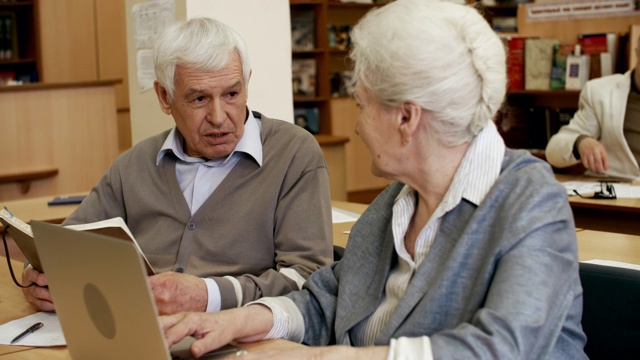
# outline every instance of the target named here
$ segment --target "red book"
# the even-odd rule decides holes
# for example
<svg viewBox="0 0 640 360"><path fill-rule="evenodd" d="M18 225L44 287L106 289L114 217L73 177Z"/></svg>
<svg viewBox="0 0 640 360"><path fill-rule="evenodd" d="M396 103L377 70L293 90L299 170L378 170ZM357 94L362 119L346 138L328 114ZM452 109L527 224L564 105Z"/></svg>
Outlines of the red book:
<svg viewBox="0 0 640 360"><path fill-rule="evenodd" d="M578 34L578 42L580 45L582 54L587 55L597 54L605 52L608 52L607 33L594 33L590 34Z"/></svg>
<svg viewBox="0 0 640 360"><path fill-rule="evenodd" d="M502 36L503 43L505 44L505 48L507 52L507 68L508 90L521 90L525 88L525 40L531 36Z"/></svg>

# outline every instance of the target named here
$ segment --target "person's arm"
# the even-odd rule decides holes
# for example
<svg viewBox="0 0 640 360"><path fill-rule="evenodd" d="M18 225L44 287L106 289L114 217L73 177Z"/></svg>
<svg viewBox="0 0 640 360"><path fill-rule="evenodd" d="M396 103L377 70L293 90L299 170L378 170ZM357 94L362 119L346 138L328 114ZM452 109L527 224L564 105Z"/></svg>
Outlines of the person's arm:
<svg viewBox="0 0 640 360"><path fill-rule="evenodd" d="M496 235L501 244L510 244L503 254L496 254L495 270L483 304L473 315L470 322L430 335L434 358L552 358L551 349L558 349L558 342L562 342L567 352L574 352L580 357L585 339L580 328L581 296L578 273L577 244L573 219L563 188L549 180L544 187L528 188L527 184L514 188L519 195L503 207L505 211L496 210L494 216L509 225L508 230Z"/></svg>
<svg viewBox="0 0 640 360"><path fill-rule="evenodd" d="M274 222L273 238L275 250L275 267L257 275L246 274L238 276L213 277L219 287L222 300L221 310L241 306L264 296L278 296L300 289L311 274L322 266L332 262L332 236L331 205L328 174L322 153L315 139L309 133L309 137L302 140L303 144L293 149L295 153L290 164L281 189L282 194L274 214L260 214L258 215L272 217Z"/></svg>
<svg viewBox="0 0 640 360"><path fill-rule="evenodd" d="M580 163L580 159L575 156L574 147L579 137L589 137L596 140L600 137L601 131L598 115L594 108L592 98L592 88L588 82L580 93L579 108L574 115L569 124L564 126L555 134L550 139L545 150L546 160L554 167L561 168L571 166Z"/></svg>

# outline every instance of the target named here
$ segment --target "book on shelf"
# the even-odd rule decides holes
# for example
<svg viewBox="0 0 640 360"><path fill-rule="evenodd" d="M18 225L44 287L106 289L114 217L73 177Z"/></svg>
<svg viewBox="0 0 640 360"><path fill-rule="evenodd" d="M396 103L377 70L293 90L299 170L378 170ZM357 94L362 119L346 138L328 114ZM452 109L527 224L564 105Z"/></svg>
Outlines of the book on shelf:
<svg viewBox="0 0 640 360"><path fill-rule="evenodd" d="M296 107L294 110L294 123L299 126L303 128L313 134L318 134L320 129L319 128L319 109L316 107Z"/></svg>
<svg viewBox="0 0 640 360"><path fill-rule="evenodd" d="M559 44L559 40L547 38L531 38L525 40L525 90L550 90L550 84L554 45Z"/></svg>
<svg viewBox="0 0 640 360"><path fill-rule="evenodd" d="M582 54L586 55L590 57L590 62L589 79L591 79L612 74L615 72L618 37L616 33L610 32L608 33L584 33L578 35L578 42L581 48Z"/></svg>
<svg viewBox="0 0 640 360"><path fill-rule="evenodd" d="M574 48L574 44L554 44L553 50L553 54L551 70L550 83L550 90L565 90L566 68L567 57L573 53Z"/></svg>
<svg viewBox="0 0 640 360"><path fill-rule="evenodd" d="M315 47L315 11L312 9L299 9L293 8L291 11L291 22L292 50L297 51L302 51L313 50Z"/></svg>
<svg viewBox="0 0 640 360"><path fill-rule="evenodd" d="M303 96L312 97L316 96L316 59L292 59L292 87L294 96Z"/></svg>
<svg viewBox="0 0 640 360"><path fill-rule="evenodd" d="M507 57L507 68L508 90L522 90L525 86L525 40L529 38L534 38L536 37L511 35L499 35L504 44Z"/></svg>
<svg viewBox="0 0 640 360"><path fill-rule="evenodd" d="M349 50L351 46L350 32L352 27L351 25L328 25L328 37L329 47L333 49L342 50Z"/></svg>
<svg viewBox="0 0 640 360"><path fill-rule="evenodd" d="M0 72L0 86L3 86L8 85L15 81L16 79L15 75L13 72L7 71L3 71L5 72Z"/></svg>
<svg viewBox="0 0 640 360"><path fill-rule="evenodd" d="M352 80L353 75L353 71L349 70L350 71L332 72L330 74L330 91L332 97L345 97L352 96L354 91Z"/></svg>
<svg viewBox="0 0 640 360"><path fill-rule="evenodd" d="M14 59L16 56L16 41L15 37L16 33L15 24L15 15L8 13L0 13L0 61L5 61Z"/></svg>
<svg viewBox="0 0 640 360"><path fill-rule="evenodd" d="M8 227L7 231L11 236L25 257L36 270L43 272L43 268L39 258L33 237L31 226L15 216L5 207L0 210L0 222L3 228ZM118 217L92 223L66 226L67 228L79 231L87 231L112 237L127 241L131 241L134 244L142 258L149 275L154 275L155 272L122 218Z"/></svg>
<svg viewBox="0 0 640 360"><path fill-rule="evenodd" d="M637 54L634 48L638 47L638 43L640 36L640 24L635 24L630 26L628 40L627 38L628 50L628 61L627 68L630 69L634 68L640 59L637 58Z"/></svg>

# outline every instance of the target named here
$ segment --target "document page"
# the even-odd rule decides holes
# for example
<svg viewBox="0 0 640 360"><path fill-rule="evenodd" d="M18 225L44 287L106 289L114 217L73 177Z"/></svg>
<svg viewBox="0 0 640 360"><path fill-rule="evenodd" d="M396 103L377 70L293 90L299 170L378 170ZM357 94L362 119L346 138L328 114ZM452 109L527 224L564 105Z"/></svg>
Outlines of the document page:
<svg viewBox="0 0 640 360"><path fill-rule="evenodd" d="M41 347L64 346L66 343L57 314L48 312L37 312L37 313L0 325L0 344L5 345L25 346L36 347ZM26 336L12 345L11 342L14 338L30 327L40 321L43 325L40 329Z"/></svg>

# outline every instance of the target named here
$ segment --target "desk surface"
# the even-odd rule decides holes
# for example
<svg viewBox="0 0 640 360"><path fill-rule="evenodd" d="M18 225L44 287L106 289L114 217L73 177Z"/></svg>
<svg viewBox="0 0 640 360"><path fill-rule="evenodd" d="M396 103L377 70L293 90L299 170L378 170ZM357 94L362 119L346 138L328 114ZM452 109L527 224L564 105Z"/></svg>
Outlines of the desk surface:
<svg viewBox="0 0 640 360"><path fill-rule="evenodd" d="M578 196L570 196L569 200L572 207L589 208L613 211L635 212L640 214L640 198L624 198L611 200L603 199L594 199L582 198ZM556 174L555 177L559 182L578 181L584 181L597 182L600 178L589 177L582 175L574 175ZM640 185L640 182L633 182L632 185Z"/></svg>

